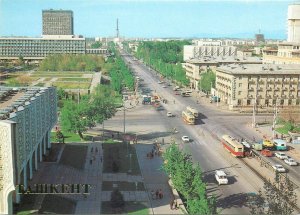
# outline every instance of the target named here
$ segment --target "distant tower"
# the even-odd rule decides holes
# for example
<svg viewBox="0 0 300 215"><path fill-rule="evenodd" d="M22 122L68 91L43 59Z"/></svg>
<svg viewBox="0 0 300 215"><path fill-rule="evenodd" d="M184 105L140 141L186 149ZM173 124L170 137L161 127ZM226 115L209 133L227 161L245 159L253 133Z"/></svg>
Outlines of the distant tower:
<svg viewBox="0 0 300 215"><path fill-rule="evenodd" d="M119 31L118 22L118 18L117 20L117 24L116 33L116 37L119 38Z"/></svg>
<svg viewBox="0 0 300 215"><path fill-rule="evenodd" d="M255 41L257 44L263 42L265 42L264 35L265 34L261 34L261 30L259 28L259 33L257 34L255 34Z"/></svg>
<svg viewBox="0 0 300 215"><path fill-rule="evenodd" d="M300 43L300 2L296 2L298 3L293 3L288 6L288 37L287 41L289 42Z"/></svg>

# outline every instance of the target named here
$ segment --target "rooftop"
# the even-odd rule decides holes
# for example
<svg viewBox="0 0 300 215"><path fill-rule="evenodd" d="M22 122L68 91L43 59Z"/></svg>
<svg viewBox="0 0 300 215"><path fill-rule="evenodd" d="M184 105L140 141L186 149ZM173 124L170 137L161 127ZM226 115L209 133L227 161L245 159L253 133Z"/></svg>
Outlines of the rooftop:
<svg viewBox="0 0 300 215"><path fill-rule="evenodd" d="M217 71L222 72L229 74L267 74L265 75L272 74L285 74L289 75L293 74L300 75L300 69L299 65L294 64L283 64L279 65L269 64L246 64L242 65L234 64L231 64L227 65L221 66L217 68Z"/></svg>
<svg viewBox="0 0 300 215"><path fill-rule="evenodd" d="M43 93L46 88L44 87L41 88L37 87L19 87L21 88L13 87L15 88L9 87L0 87L0 120L4 120L9 118L10 113L15 112L16 112L18 107L26 105L25 103L30 101L33 98L40 95L39 93Z"/></svg>
<svg viewBox="0 0 300 215"><path fill-rule="evenodd" d="M207 56L203 57L195 59L186 60L187 63L201 64L212 63L217 63L215 64L222 63L259 63L257 64L262 63L262 58L258 57L243 57L229 56L225 57L219 56Z"/></svg>

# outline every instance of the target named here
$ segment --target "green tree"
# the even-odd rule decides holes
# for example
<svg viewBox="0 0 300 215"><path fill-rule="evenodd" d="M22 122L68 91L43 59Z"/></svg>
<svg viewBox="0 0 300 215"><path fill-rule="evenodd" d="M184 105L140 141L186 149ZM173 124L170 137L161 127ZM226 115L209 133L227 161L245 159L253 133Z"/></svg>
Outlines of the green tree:
<svg viewBox="0 0 300 215"><path fill-rule="evenodd" d="M207 70L207 72L201 74L201 78L199 82L199 88L205 91L206 92L210 92L211 88L211 87L215 87L216 76L215 73L210 70Z"/></svg>
<svg viewBox="0 0 300 215"><path fill-rule="evenodd" d="M96 42L92 44L91 43L91 48L96 48L94 49L102 47L102 43L98 41Z"/></svg>
<svg viewBox="0 0 300 215"><path fill-rule="evenodd" d="M293 213L294 209L297 205L297 197L294 191L294 186L292 182L287 178L283 179L279 174L281 173L276 173L275 181L273 182L269 181L265 181L264 186L264 191L255 196L251 198L249 203L252 214L274 214L289 215ZM263 207L266 205L268 207Z"/></svg>

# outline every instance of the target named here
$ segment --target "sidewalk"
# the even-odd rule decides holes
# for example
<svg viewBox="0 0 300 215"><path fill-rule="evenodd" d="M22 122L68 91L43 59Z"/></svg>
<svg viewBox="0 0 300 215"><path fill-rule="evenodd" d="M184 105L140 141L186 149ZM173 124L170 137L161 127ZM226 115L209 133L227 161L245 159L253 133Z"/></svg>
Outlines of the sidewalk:
<svg viewBox="0 0 300 215"><path fill-rule="evenodd" d="M135 145L136 150L141 171L144 182L145 187L148 192L148 198L150 202L150 207L151 205L150 212L152 214L182 214L182 211L180 209L176 210L170 210L170 202L173 196L171 189L168 184L168 177L161 168L163 161L161 157L155 156L151 159L146 158L146 154L152 150L154 144L140 143ZM158 189L162 189L163 195L163 199L152 199L151 193L152 189L154 192Z"/></svg>

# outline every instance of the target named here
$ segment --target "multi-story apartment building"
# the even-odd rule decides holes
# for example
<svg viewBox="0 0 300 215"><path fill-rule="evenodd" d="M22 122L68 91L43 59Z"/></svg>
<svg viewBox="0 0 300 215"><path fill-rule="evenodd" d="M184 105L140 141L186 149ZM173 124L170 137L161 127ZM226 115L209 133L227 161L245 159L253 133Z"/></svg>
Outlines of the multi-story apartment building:
<svg viewBox="0 0 300 215"><path fill-rule="evenodd" d="M255 57L238 57L234 56L226 57L222 57L218 56L220 57L203 57L199 59L193 59L185 61L182 65L186 72L186 76L190 81L190 87L194 89L199 89L198 83L201 78L201 73L205 72L209 69L210 69L215 72L217 67L223 65L238 63L239 64L261 64L262 62L261 58Z"/></svg>
<svg viewBox="0 0 300 215"><path fill-rule="evenodd" d="M229 46L209 45L197 46L193 45L186 45L184 46L183 55L184 61L191 59L204 57L205 56L235 56L237 53L237 48L233 46Z"/></svg>
<svg viewBox="0 0 300 215"><path fill-rule="evenodd" d="M268 64L268 63L273 64L300 64L300 43L295 43L283 42L285 43L278 44L278 49L267 49L263 50L263 63Z"/></svg>
<svg viewBox="0 0 300 215"><path fill-rule="evenodd" d="M38 164L42 159L47 149L51 147L50 136L50 132L57 120L57 103L56 88L52 87L48 88L14 88L0 87L0 214L13 214L12 202L20 203L20 195L17 191L17 185L23 185L27 190L27 181L32 179L34 170L38 170Z"/></svg>
<svg viewBox="0 0 300 215"><path fill-rule="evenodd" d="M296 65L260 65L252 64L242 65L230 64L232 65L221 66L216 69L216 91L221 100L228 104L230 109L252 106L256 99L256 105L263 107L269 107L276 104L284 106L299 106L300 102L300 68Z"/></svg>
<svg viewBox="0 0 300 215"><path fill-rule="evenodd" d="M0 40L0 60L5 59L17 59L21 57L28 60L40 60L51 54L85 54L85 38L60 38L62 37L56 38L5 38L1 37Z"/></svg>
<svg viewBox="0 0 300 215"><path fill-rule="evenodd" d="M43 29L43 36L50 35L74 35L73 26L73 11L69 10L54 10L50 9L52 10L44 10L42 11Z"/></svg>

